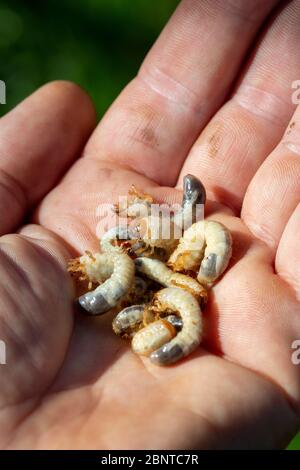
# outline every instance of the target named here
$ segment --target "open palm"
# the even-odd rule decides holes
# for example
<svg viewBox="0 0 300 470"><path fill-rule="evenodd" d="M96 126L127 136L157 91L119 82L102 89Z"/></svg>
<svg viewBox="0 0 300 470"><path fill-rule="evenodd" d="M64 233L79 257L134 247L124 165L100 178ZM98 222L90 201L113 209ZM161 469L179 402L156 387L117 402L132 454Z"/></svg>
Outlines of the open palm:
<svg viewBox="0 0 300 470"><path fill-rule="evenodd" d="M300 110L295 110L291 98L291 84L300 72L300 57L298 53L300 7L297 1L285 3L274 12L275 1L231 2L183 0L146 59L138 75L121 94L91 136L95 119L93 107L85 94L73 84L56 82L43 87L0 121L0 232L0 339L6 342L7 364L0 366L0 443L3 448L271 448L285 446L300 425L300 369L291 360L293 341L300 338L300 252L298 243L300 227ZM205 215L225 223L233 234L233 257L229 270L212 290L205 314L205 338L201 348L185 360L171 367L161 368L133 354L128 344L115 337L111 329L111 315L96 318L82 317L72 311L72 286L65 268L66 261L87 249L97 251L97 209L102 202L113 202L133 184L163 201L178 201L183 175L193 173L205 184L209 200ZM23 225L31 207L37 207L32 216L33 224ZM257 38L257 31L266 20L265 27ZM17 226L19 234L10 234Z"/></svg>

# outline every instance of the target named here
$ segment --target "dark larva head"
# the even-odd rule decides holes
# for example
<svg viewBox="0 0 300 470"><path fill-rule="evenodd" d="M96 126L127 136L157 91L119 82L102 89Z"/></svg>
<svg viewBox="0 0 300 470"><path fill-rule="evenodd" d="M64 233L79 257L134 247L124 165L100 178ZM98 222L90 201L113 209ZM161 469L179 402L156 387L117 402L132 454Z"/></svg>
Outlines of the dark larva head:
<svg viewBox="0 0 300 470"><path fill-rule="evenodd" d="M154 364L163 366L166 365L172 364L176 362L183 357L184 353L180 345L176 344L172 345L172 342L171 342L164 345L160 348L155 351L150 355L150 359Z"/></svg>
<svg viewBox="0 0 300 470"><path fill-rule="evenodd" d="M200 274L208 279L214 280L217 276L216 265L217 259L217 255L214 253L210 253L202 262L200 268Z"/></svg>
<svg viewBox="0 0 300 470"><path fill-rule="evenodd" d="M74 303L75 311L81 314L86 315L92 315L92 313L91 313L87 310L86 309L84 304L82 305L80 301L80 298L79 298L74 301Z"/></svg>
<svg viewBox="0 0 300 470"><path fill-rule="evenodd" d="M81 312L88 315L100 315L105 313L109 311L112 307L100 293L97 293L97 295L91 295L89 292L88 294L82 295L77 301L78 304L81 308Z"/></svg>
<svg viewBox="0 0 300 470"><path fill-rule="evenodd" d="M189 174L184 177L183 184L183 193L182 206L184 209L186 205L191 205L195 206L198 204L205 204L206 200L206 191L203 185L198 178L190 174Z"/></svg>

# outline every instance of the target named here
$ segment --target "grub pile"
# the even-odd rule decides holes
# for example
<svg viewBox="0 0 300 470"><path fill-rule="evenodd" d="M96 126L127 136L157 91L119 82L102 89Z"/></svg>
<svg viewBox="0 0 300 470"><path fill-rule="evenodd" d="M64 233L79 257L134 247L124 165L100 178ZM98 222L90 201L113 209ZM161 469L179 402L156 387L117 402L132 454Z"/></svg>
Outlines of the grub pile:
<svg viewBox="0 0 300 470"><path fill-rule="evenodd" d="M132 187L125 204L115 204L115 210L120 220L125 219L131 223L119 224L106 232L100 242L100 252L95 254L87 252L82 256L69 262L68 270L77 282L85 282L88 288L76 301L77 305L83 313L91 315L101 315L112 311L116 315L112 323L113 331L121 337L131 340L132 349L137 354L149 357L152 362L158 365L170 365L187 356L199 346L203 332L202 313L205 308L209 290L225 271L232 255L232 238L228 229L222 223L208 219L197 220L198 208L206 203L206 192L201 182L194 175L186 175L184 179L182 204L180 210L167 216L152 209L155 202L151 196Z"/></svg>

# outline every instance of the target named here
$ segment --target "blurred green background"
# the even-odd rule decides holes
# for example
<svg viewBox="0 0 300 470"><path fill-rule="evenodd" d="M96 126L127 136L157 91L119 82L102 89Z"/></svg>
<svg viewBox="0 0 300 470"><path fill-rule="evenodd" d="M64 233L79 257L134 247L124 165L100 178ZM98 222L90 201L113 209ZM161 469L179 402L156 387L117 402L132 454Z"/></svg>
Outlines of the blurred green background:
<svg viewBox="0 0 300 470"><path fill-rule="evenodd" d="M177 4L178 0L50 0L46 1L28 0L0 0L0 48L1 60L0 79L5 81L7 86L7 106L0 105L0 114L3 114L43 83L55 79L65 79L74 81L83 86L88 92L96 104L99 118L128 81L134 77L143 58Z"/></svg>
<svg viewBox="0 0 300 470"><path fill-rule="evenodd" d="M0 115L4 114L45 82L57 79L73 80L87 90L96 104L99 119L130 78L134 77L143 58L177 4L178 0L52 0L45 1L25 0L1 0L0 5L0 48L1 60L0 79L5 81L7 88L7 105L0 105ZM300 449L300 433L290 445L289 449Z"/></svg>

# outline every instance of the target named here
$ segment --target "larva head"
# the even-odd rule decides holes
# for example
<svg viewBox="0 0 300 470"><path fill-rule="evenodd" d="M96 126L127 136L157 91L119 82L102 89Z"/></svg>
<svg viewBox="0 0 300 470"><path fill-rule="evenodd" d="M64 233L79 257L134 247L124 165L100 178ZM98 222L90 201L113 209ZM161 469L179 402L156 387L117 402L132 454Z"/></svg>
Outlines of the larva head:
<svg viewBox="0 0 300 470"><path fill-rule="evenodd" d="M192 175L190 173L184 177L183 184L183 195L182 206L183 208L188 205L205 204L206 200L206 191L203 185L199 179Z"/></svg>

